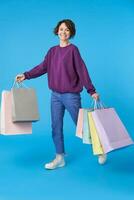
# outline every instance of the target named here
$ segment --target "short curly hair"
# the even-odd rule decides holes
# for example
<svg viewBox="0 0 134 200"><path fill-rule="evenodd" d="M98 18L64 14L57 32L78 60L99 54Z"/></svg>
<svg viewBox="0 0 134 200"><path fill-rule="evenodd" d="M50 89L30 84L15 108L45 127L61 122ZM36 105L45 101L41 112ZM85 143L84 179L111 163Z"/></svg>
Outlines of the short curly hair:
<svg viewBox="0 0 134 200"><path fill-rule="evenodd" d="M54 29L54 31L53 31L55 35L58 35L58 31L61 24L64 23L65 23L70 32L70 38L73 38L75 36L76 32L76 30L75 25L73 21L69 19L64 19L60 21L59 21Z"/></svg>

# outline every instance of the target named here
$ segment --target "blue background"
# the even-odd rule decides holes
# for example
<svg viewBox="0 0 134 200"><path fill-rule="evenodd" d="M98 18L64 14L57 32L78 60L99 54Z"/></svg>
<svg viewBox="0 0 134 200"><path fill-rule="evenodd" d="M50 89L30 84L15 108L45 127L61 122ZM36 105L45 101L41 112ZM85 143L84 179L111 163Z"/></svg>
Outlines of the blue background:
<svg viewBox="0 0 134 200"><path fill-rule="evenodd" d="M52 0L48 1L38 0L0 0L0 93L3 90L10 90L16 75L30 69L41 62L50 47L59 44L58 38L53 33L53 29L59 20L66 18L70 18L75 22L77 30L77 34L71 42L78 46L82 56L86 64L92 80L104 103L108 106L115 107L133 139L133 132L134 94L133 89L134 81L133 77L134 69L134 1L130 0L107 0L70 1ZM53 158L54 154L54 149L51 137L50 102L50 98L51 92L48 88L47 81L47 75L24 82L27 86L35 88L37 92L41 119L38 123L33 123L33 134L24 136L0 136L0 200L43 199L51 200L80 199L86 198L93 199L130 199L134 198L133 184L134 176L134 146L110 153L107 164L103 166L99 166L97 162L97 158L92 155L91 147L87 145L83 145L81 141L75 137L75 127L70 116L66 113L64 121L65 141L66 149L68 156L66 157L67 163L67 167L53 171L46 171L43 167L44 163ZM81 94L83 107L89 107L91 103L91 99L84 88Z"/></svg>

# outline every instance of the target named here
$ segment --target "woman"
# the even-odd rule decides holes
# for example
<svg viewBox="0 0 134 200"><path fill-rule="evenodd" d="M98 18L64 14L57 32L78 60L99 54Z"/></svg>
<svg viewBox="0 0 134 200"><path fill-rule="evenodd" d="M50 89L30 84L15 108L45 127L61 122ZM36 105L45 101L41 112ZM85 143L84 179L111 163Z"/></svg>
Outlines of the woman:
<svg viewBox="0 0 134 200"><path fill-rule="evenodd" d="M74 44L70 43L69 39L73 37L76 33L75 24L69 19L64 19L58 23L54 30L54 34L59 37L59 44L51 48L46 55L43 62L32 69L22 74L16 76L16 81L20 82L26 79L30 79L35 78L47 73L48 77L48 83L49 87L52 91L51 100L51 109L52 131L52 136L56 151L56 158L50 162L44 165L46 169L54 169L59 167L63 167L65 164L64 156L65 152L64 145L63 124L63 120L65 109L69 112L75 124L77 123L79 108L81 108L81 100L80 93L83 89L83 85L86 89L89 95L91 95L93 99L98 100L99 96L94 87L89 76L87 69L83 60L82 59L78 49ZM106 160L103 155L101 159Z"/></svg>

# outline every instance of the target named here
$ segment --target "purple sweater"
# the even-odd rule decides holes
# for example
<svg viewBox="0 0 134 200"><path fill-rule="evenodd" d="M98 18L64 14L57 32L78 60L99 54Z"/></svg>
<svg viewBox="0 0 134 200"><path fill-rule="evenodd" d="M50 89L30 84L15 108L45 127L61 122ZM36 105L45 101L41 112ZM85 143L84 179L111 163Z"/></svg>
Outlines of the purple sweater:
<svg viewBox="0 0 134 200"><path fill-rule="evenodd" d="M78 49L75 45L71 44L65 47L55 46L51 48L50 49L45 57L43 62L32 69L31 70L24 73L25 77L25 79L29 79L38 77L46 73L48 74L48 84L50 89L57 92L63 93L70 92L74 93L81 92L83 88L83 85L87 90L87 92L91 94L95 93L95 88L92 83L88 73L87 69Z"/></svg>

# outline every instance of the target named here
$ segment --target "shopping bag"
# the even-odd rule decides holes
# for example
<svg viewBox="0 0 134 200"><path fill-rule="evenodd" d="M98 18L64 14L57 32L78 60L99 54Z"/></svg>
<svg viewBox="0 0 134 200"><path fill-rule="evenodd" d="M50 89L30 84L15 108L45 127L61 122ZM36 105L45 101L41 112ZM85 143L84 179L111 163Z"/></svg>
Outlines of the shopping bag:
<svg viewBox="0 0 134 200"><path fill-rule="evenodd" d="M79 110L77 123L76 130L76 136L82 139L83 135L83 110L81 107Z"/></svg>
<svg viewBox="0 0 134 200"><path fill-rule="evenodd" d="M2 93L1 102L0 119L0 133L5 135L20 134L31 134L32 132L32 126L31 122L20 122L14 123L12 122L12 118L11 101L11 92L9 91L3 91Z"/></svg>
<svg viewBox="0 0 134 200"><path fill-rule="evenodd" d="M87 144L91 144L91 135L89 126L88 113L90 110L88 109L83 109L83 135L82 140L83 138L83 143Z"/></svg>
<svg viewBox="0 0 134 200"><path fill-rule="evenodd" d="M94 121L92 117L92 112L88 112L89 123L91 138L92 144L93 154L96 155L104 154L103 147L102 146L99 138L97 129L96 129Z"/></svg>
<svg viewBox="0 0 134 200"><path fill-rule="evenodd" d="M11 90L12 104L12 121L15 122L25 122L29 121L34 122L39 120L39 114L37 100L36 93L34 89L32 88L27 88L22 86L22 87L17 88L13 87Z"/></svg>
<svg viewBox="0 0 134 200"><path fill-rule="evenodd" d="M100 139L102 145L105 153L109 152L116 149L127 146L133 144L133 142L128 133L124 125L116 112L114 108L104 108L102 109L97 109L93 111L92 112L92 117L94 121L96 129Z"/></svg>

